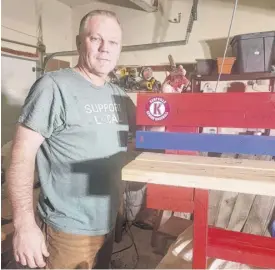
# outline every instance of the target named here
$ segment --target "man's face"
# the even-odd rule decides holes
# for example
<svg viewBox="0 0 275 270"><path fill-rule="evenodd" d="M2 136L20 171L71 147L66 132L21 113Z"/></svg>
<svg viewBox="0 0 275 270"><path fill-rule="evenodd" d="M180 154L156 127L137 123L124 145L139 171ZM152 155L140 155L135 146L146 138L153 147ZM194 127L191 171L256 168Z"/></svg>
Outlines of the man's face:
<svg viewBox="0 0 275 270"><path fill-rule="evenodd" d="M118 61L121 49L121 40L122 36L121 29L117 22L112 18L104 16L99 15L91 18L87 23L84 31L80 34L79 39L80 43L78 49L79 47L79 54L82 62L88 70L89 72L94 73L102 77L104 77L110 73L115 67Z"/></svg>

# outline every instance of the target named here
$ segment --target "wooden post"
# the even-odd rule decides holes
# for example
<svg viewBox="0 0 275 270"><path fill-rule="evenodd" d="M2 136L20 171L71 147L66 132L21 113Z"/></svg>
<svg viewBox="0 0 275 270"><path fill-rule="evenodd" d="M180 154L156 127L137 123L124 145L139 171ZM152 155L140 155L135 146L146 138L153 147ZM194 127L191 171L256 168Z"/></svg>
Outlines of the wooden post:
<svg viewBox="0 0 275 270"><path fill-rule="evenodd" d="M207 250L208 228L208 190L196 189L195 188L194 207L194 217L193 246L193 269L207 269Z"/></svg>

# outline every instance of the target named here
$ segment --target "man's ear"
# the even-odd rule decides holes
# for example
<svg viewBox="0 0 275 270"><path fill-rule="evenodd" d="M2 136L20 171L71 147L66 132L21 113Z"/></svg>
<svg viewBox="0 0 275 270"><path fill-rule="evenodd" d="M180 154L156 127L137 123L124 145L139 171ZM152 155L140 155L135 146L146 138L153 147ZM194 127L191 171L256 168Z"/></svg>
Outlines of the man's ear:
<svg viewBox="0 0 275 270"><path fill-rule="evenodd" d="M76 37L76 45L78 53L80 50L80 43L81 45L80 37L78 34Z"/></svg>

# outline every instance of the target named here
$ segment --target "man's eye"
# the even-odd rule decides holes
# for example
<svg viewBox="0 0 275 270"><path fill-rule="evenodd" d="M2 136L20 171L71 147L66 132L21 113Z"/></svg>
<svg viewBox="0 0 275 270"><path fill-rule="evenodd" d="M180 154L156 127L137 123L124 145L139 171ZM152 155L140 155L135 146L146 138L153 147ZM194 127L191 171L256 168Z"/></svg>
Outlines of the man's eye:
<svg viewBox="0 0 275 270"><path fill-rule="evenodd" d="M118 43L115 41L111 41L109 42L113 45L117 45Z"/></svg>
<svg viewBox="0 0 275 270"><path fill-rule="evenodd" d="M90 40L93 41L99 41L99 38L94 37L90 37Z"/></svg>

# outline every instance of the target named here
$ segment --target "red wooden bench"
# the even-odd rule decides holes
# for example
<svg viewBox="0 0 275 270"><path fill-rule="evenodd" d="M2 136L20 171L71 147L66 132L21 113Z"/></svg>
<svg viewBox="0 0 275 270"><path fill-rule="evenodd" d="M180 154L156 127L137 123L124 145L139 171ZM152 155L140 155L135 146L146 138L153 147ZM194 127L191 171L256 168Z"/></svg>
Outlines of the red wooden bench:
<svg viewBox="0 0 275 270"><path fill-rule="evenodd" d="M207 157L189 157L149 153L144 153L123 168L123 179L129 181L147 182L147 207L157 209L169 210L194 213L193 258L193 269L205 269L207 257L218 258L266 268L275 268L275 239L266 237L221 229L208 226L208 189L231 191L243 193L275 196L275 161L248 161ZM137 101L137 125L142 126L191 127L215 127L269 129L275 129L275 93L187 93L185 94L139 94ZM239 135L172 132L136 131L136 148L147 152L151 150L164 150L168 149L190 151L275 156L275 136L267 136Z"/></svg>

